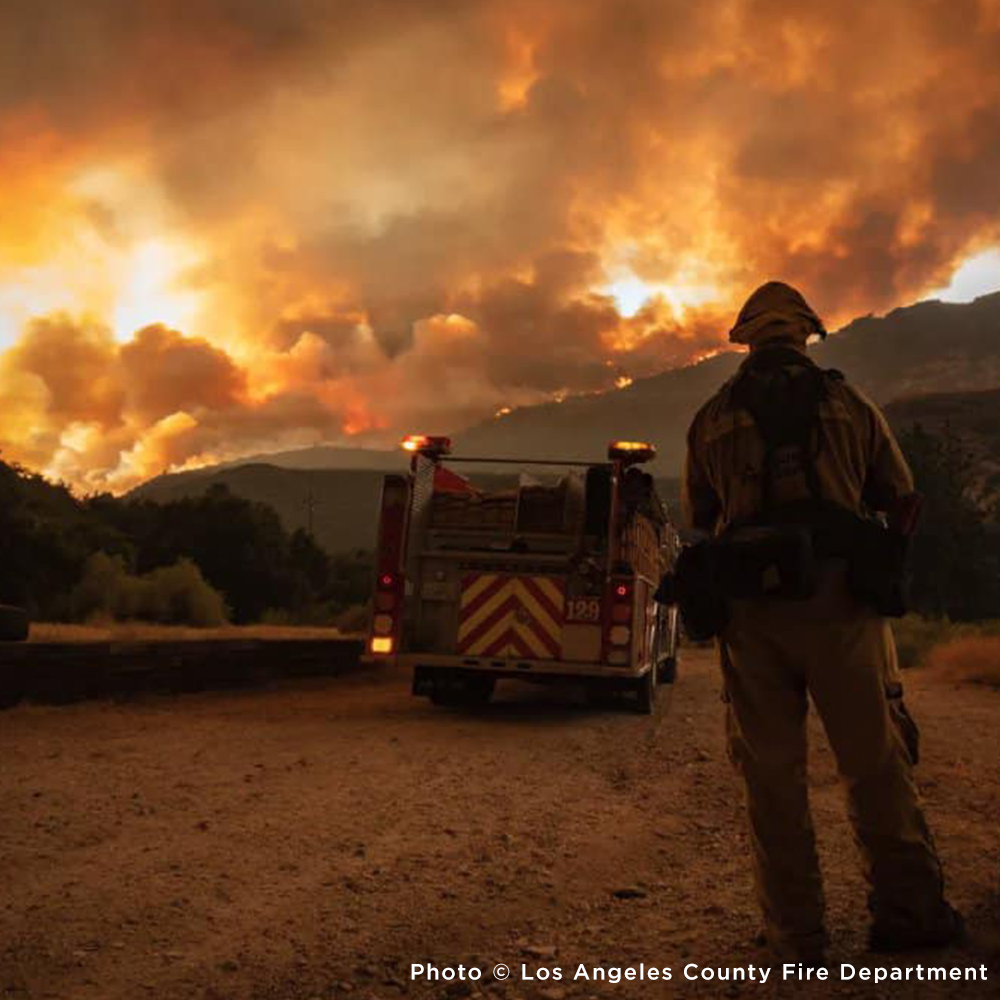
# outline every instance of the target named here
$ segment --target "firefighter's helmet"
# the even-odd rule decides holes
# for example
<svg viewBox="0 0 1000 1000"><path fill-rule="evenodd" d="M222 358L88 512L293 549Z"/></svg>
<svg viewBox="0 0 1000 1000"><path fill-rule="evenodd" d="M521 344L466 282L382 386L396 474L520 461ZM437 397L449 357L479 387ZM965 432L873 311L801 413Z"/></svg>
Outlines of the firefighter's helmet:
<svg viewBox="0 0 1000 1000"><path fill-rule="evenodd" d="M813 333L825 339L827 332L822 322L799 291L784 282L770 281L761 286L749 297L737 316L736 322L729 334L729 340L734 343L754 346L769 340L784 340L805 344Z"/></svg>

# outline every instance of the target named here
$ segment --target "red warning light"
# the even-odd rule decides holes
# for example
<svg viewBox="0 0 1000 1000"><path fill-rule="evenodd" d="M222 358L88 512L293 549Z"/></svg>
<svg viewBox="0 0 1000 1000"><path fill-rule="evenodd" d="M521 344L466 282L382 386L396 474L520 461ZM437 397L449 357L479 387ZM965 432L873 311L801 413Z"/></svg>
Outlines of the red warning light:
<svg viewBox="0 0 1000 1000"><path fill-rule="evenodd" d="M618 597L623 598L628 595L628 588L626 584L620 584L616 586L615 592Z"/></svg>

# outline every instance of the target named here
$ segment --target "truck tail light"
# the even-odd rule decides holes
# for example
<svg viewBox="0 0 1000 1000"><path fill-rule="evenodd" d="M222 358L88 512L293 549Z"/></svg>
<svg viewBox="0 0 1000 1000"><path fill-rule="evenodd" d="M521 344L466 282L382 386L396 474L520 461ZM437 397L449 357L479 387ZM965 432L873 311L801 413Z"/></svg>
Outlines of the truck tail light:
<svg viewBox="0 0 1000 1000"><path fill-rule="evenodd" d="M376 612L388 611L392 610L396 604L396 599L394 593L380 591L375 594L374 604Z"/></svg>
<svg viewBox="0 0 1000 1000"><path fill-rule="evenodd" d="M369 631L369 649L372 655L390 656L396 652L401 631L404 604L405 582L402 570L404 564L410 496L410 486L407 477L389 475L385 479L382 493L372 609Z"/></svg>
<svg viewBox="0 0 1000 1000"><path fill-rule="evenodd" d="M380 573L377 578L373 604L374 608L371 620L371 633L370 650L373 655L387 656L392 654L396 647L396 639L399 633L403 607L402 601L404 578L400 573Z"/></svg>
<svg viewBox="0 0 1000 1000"><path fill-rule="evenodd" d="M603 657L606 662L618 665L627 665L631 658L630 654L632 638L633 602L633 589L632 580L611 580L605 603L605 609L603 639Z"/></svg>
<svg viewBox="0 0 1000 1000"><path fill-rule="evenodd" d="M629 645L631 638L631 630L628 626L620 625L616 625L611 627L608 634L609 642L614 646L623 647Z"/></svg>
<svg viewBox="0 0 1000 1000"><path fill-rule="evenodd" d="M386 636L393 632L394 628L394 619L392 615L383 613L374 615L372 629L373 633L378 636Z"/></svg>

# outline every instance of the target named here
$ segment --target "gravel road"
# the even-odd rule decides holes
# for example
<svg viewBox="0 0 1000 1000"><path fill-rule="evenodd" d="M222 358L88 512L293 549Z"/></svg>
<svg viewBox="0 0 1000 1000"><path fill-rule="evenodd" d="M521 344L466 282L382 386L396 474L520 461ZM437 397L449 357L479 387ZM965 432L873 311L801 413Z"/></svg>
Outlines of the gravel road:
<svg viewBox="0 0 1000 1000"><path fill-rule="evenodd" d="M716 673L710 652L687 651L669 710L649 719L615 707L585 708L580 691L500 685L495 705L477 714L436 708L410 695L402 672L362 669L340 678L257 690L54 707L22 706L0 714L0 996L84 1000L211 998L390 1000L398 996L572 999L611 996L745 996L996 997L998 979L997 893L1000 853L1000 692L958 686L918 673L909 678L908 699L925 732L920 778L954 898L969 916L974 938L966 950L880 961L864 952L864 893L829 752L819 733L813 741L812 794L827 880L834 963L989 967L988 983L814 983L685 981L683 967L762 966L738 784L725 757ZM669 984L572 979L578 965L620 967L641 963L673 970ZM410 962L483 967L487 975L478 982L410 981ZM514 971L503 984L488 978L499 961ZM558 968L565 978L542 980L536 970Z"/></svg>

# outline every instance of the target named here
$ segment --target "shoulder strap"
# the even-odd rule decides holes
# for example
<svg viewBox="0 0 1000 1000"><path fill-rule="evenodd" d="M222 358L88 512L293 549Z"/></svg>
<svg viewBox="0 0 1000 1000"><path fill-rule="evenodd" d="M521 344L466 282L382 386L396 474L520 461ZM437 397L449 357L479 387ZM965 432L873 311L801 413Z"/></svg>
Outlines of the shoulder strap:
<svg viewBox="0 0 1000 1000"><path fill-rule="evenodd" d="M779 448L795 446L799 449L807 485L813 502L821 502L823 498L815 466L815 459L822 441L819 406L827 398L829 381L843 378L840 372L820 368L800 351L776 346L750 356L742 367L733 385L732 396L734 403L749 412L763 440L765 451L761 482L761 515L767 518L772 513L773 473L775 455Z"/></svg>

